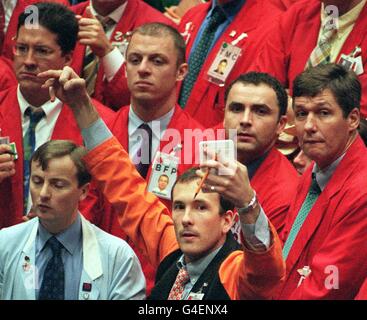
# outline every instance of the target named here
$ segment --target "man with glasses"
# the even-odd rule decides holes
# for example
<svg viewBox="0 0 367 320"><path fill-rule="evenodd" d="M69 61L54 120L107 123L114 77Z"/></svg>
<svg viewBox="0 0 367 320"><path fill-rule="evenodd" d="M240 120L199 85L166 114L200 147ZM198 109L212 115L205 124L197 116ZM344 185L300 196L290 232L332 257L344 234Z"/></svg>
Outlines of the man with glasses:
<svg viewBox="0 0 367 320"><path fill-rule="evenodd" d="M17 32L18 17L27 7L32 8L31 6L35 3L39 2L39 0L4 0L0 2L0 54L8 59L13 59L12 47L12 43L13 39ZM48 0L48 2L53 2L60 3L65 5L69 5L68 0Z"/></svg>
<svg viewBox="0 0 367 320"><path fill-rule="evenodd" d="M38 73L51 69L59 69L71 63L72 55L77 39L78 29L78 23L73 13L64 6L54 3L39 3L35 5L38 11L38 26L28 24L30 13L23 12L19 17L17 33L13 46L14 60L14 69L19 83L0 94L0 136L9 137L9 141L17 151L16 155L10 152L9 146L0 143L0 206L0 228L13 225L20 222L30 211L32 204L29 195L29 161L33 151L48 140L55 139L64 139L71 140L78 144L82 143L80 132L69 109L64 107L62 102L57 99L50 99L50 94L48 89L42 87L43 81L37 77ZM114 117L113 112L102 105L98 105L98 111L108 124Z"/></svg>

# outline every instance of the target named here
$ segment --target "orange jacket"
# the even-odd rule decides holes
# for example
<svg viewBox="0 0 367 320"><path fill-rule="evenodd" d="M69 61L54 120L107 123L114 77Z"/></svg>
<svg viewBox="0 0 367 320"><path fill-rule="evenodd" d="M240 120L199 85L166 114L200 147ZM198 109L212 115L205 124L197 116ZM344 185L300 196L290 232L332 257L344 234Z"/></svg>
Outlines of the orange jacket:
<svg viewBox="0 0 367 320"><path fill-rule="evenodd" d="M89 152L85 158L88 168L106 197L119 213L119 221L124 231L133 241L136 245L148 258L153 266L157 267L162 260L169 254L178 249L178 244L176 240L173 222L167 208L152 194L146 191L146 182L135 169L134 165L130 161L129 156L115 138L113 137ZM222 264L219 271L220 279L229 296L233 299L248 299L271 298L284 277L285 269L282 257L280 241L272 225L271 228L273 243L266 252L254 252L244 247L243 251L233 251Z"/></svg>

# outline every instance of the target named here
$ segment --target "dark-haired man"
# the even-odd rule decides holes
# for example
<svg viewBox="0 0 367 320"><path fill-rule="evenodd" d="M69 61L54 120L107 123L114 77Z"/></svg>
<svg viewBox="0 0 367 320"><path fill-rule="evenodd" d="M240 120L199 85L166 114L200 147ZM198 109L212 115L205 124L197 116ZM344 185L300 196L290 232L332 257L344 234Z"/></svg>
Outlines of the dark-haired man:
<svg viewBox="0 0 367 320"><path fill-rule="evenodd" d="M284 226L288 209L295 192L298 181L296 172L290 163L274 146L277 138L284 128L286 122L287 94L281 85L276 79L264 73L251 72L240 76L229 85L226 92L226 105L223 125L226 131L227 138L235 140L237 148L237 159L241 164L246 166L251 185L256 191L259 200L268 217L279 233ZM241 182L234 175L227 183L232 187L226 188L229 192L228 196L235 198L243 187ZM231 136L230 130L236 132L236 136ZM236 225L235 230L237 234L240 228ZM210 187L220 187L215 184Z"/></svg>
<svg viewBox="0 0 367 320"><path fill-rule="evenodd" d="M79 144L83 143L80 132L69 109L64 107L62 102L57 99L51 102L48 88L42 88L43 81L37 77L38 73L51 69L58 69L70 64L73 50L77 40L78 24L74 14L64 6L54 3L39 3L35 5L37 9L39 26L29 25L27 18L31 13L22 13L19 18L17 35L14 42L14 69L19 83L0 94L0 120L1 136L9 137L10 142L15 144L17 152L17 158L12 166L7 165L15 158L6 152L6 147L2 147L0 161L7 163L6 167L15 171L10 171L12 175L0 183L0 228L21 222L23 217L30 211L32 202L29 195L29 161L32 151L45 142L51 139L69 139ZM111 122L114 114L111 110L97 103L97 108L106 122Z"/></svg>
<svg viewBox="0 0 367 320"><path fill-rule="evenodd" d="M302 176L295 198L289 211L288 218L282 237L284 241L283 256L287 265L287 279L279 295L280 299L354 299L366 276L367 254L366 238L367 222L367 150L357 130L360 116L359 111L361 95L361 85L356 75L350 71L346 71L341 65L327 64L306 70L294 80L293 105L297 135L302 149L308 157L314 161Z"/></svg>
<svg viewBox="0 0 367 320"><path fill-rule="evenodd" d="M87 197L91 177L82 160L86 150L69 141L61 140L53 140L46 143L36 150L31 161L31 192L37 217L30 221L0 230L0 300L111 300L144 299L145 281L139 262L133 251L124 241L104 232L83 218L78 210L78 203Z"/></svg>
<svg viewBox="0 0 367 320"><path fill-rule="evenodd" d="M0 34L0 49L1 55L11 60L13 57L13 49L12 51L13 39L17 32L18 17L27 7L30 12L35 13L33 5L40 1L36 0L9 0L5 1L0 1L0 27L1 25ZM48 0L48 2L53 2L62 4L69 5L68 0Z"/></svg>

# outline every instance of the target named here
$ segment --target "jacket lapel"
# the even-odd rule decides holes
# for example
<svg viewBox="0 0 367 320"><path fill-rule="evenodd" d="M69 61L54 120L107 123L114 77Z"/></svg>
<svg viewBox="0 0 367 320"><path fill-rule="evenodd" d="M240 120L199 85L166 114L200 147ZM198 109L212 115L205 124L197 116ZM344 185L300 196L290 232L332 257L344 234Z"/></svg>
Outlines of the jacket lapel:
<svg viewBox="0 0 367 320"><path fill-rule="evenodd" d="M81 215L83 238L83 269L80 283L79 296L79 300L97 300L99 296L100 290L97 279L103 275L103 271L100 252L98 242L92 225L87 222ZM90 284L91 287L90 290L83 290L84 284Z"/></svg>
<svg viewBox="0 0 367 320"><path fill-rule="evenodd" d="M2 182L7 184L8 192L10 188L12 194L22 199L23 199L23 141L21 117L20 109L17 97L17 86L13 86L8 92L2 104L2 108L0 108L0 121L1 135L10 137L10 142L15 142L18 154L18 158L15 162L15 168L16 172L12 179ZM16 221L10 221L13 223L20 222L23 212L23 203L16 201L10 201L7 198L6 202L7 202L6 206L13 215L16 215Z"/></svg>
<svg viewBox="0 0 367 320"><path fill-rule="evenodd" d="M38 222L34 223L34 224L28 239L22 251L18 267L18 275L20 275L20 279L14 281L18 282L17 286L16 299L32 300L36 299L35 293L35 289L38 289L40 285L38 282L38 275L35 263L35 241L37 233L38 227Z"/></svg>

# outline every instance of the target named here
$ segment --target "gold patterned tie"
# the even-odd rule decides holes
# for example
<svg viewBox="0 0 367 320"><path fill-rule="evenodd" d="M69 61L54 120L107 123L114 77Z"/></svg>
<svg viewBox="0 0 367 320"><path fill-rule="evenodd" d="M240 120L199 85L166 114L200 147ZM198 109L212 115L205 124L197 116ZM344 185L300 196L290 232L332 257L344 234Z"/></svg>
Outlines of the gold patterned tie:
<svg viewBox="0 0 367 320"><path fill-rule="evenodd" d="M328 16L323 22L322 27L320 38L316 46L312 52L306 65L306 68L314 67L320 64L325 64L330 62L330 56L332 47L331 43L337 33L337 29L335 27L332 23L332 17Z"/></svg>
<svg viewBox="0 0 367 320"><path fill-rule="evenodd" d="M95 88L98 73L99 65L99 59L91 49L90 46L87 46L83 62L83 67L82 76L86 81L87 91L89 95L93 95ZM111 18L107 17L102 18L97 16L97 18L101 23L103 27L105 33L116 23Z"/></svg>

